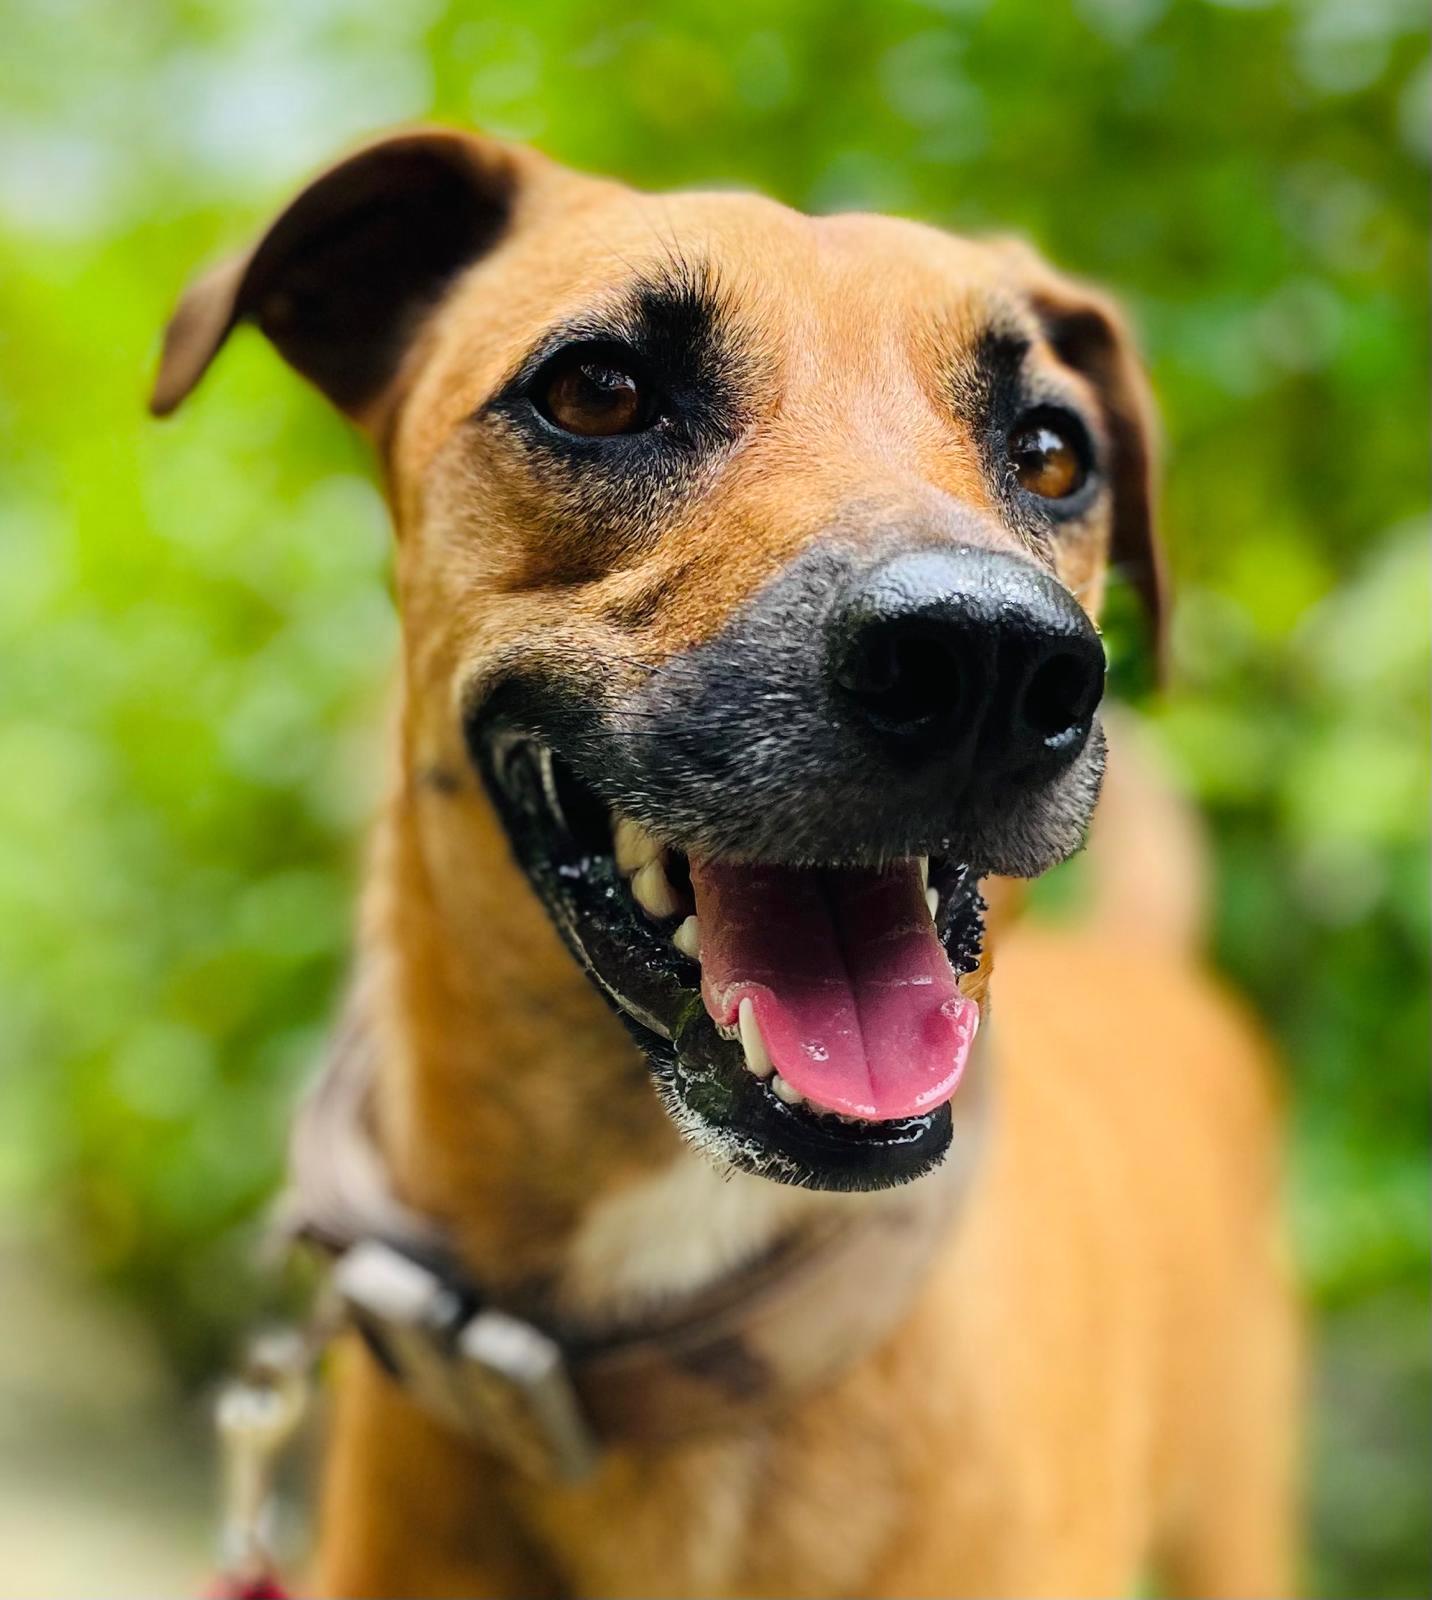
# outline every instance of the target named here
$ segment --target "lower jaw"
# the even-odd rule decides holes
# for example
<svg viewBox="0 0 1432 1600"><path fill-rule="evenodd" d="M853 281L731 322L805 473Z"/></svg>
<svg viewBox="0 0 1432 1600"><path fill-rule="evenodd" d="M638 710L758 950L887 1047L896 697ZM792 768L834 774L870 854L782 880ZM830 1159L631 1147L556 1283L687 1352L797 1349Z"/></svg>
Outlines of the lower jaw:
<svg viewBox="0 0 1432 1600"><path fill-rule="evenodd" d="M914 1180L938 1166L950 1147L954 1123L949 1101L919 1115L879 1122L851 1120L781 1101L768 1085L731 1063L732 1043L723 1038L703 1008L664 1050L639 1037L667 1111L680 1132L698 1149L732 1168L802 1187L838 1191L881 1189Z"/></svg>
<svg viewBox="0 0 1432 1600"><path fill-rule="evenodd" d="M513 850L573 955L626 1026L645 1057L654 1084L675 1126L690 1143L720 1163L786 1183L823 1190L872 1190L912 1181L939 1165L951 1143L953 1123L949 1102L889 1121L862 1121L832 1114L777 1092L779 1080L750 1071L740 1039L717 1027L700 998L700 968L671 941L687 909L681 905L655 921L640 908L616 860L604 807L534 738L509 733L479 743L482 774L505 822ZM957 969L971 970L978 959L982 904L967 870L935 863L931 880L942 893L936 924Z"/></svg>

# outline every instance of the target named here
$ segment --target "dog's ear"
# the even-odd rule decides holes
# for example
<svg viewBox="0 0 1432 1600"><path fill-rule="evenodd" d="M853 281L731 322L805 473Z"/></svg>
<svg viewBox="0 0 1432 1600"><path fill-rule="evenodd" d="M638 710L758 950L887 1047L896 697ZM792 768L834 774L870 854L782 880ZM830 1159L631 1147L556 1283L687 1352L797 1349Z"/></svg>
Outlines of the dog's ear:
<svg viewBox="0 0 1432 1600"><path fill-rule="evenodd" d="M286 207L247 253L208 272L186 290L167 328L150 405L156 415L168 415L192 391L238 322L254 322L287 360L347 414L371 424L418 327L459 271L500 239L510 215L524 153L479 137L446 130L422 130L385 138L353 155L314 180Z"/></svg>
<svg viewBox="0 0 1432 1600"><path fill-rule="evenodd" d="M1054 272L1031 248L1019 241L1000 240L997 247L1016 270L1018 282L1043 323L1048 340L1060 360L1085 376L1100 396L1113 455L1112 468L1114 501L1111 556L1142 602L1160 676L1164 666L1169 600L1166 565L1156 526L1156 483L1157 429L1151 392L1121 312L1108 298L1089 287Z"/></svg>

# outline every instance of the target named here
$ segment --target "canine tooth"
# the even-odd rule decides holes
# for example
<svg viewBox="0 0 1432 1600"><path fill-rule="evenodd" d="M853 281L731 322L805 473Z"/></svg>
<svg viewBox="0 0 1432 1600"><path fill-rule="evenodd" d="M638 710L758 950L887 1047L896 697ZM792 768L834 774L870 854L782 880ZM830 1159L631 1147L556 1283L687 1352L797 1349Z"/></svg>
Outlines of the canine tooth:
<svg viewBox="0 0 1432 1600"><path fill-rule="evenodd" d="M922 856L918 858L922 887L928 889L930 865L928 856Z"/></svg>
<svg viewBox="0 0 1432 1600"><path fill-rule="evenodd" d="M688 915L672 935L672 942L678 951L694 960L699 959L699 931L698 918L694 915Z"/></svg>
<svg viewBox="0 0 1432 1600"><path fill-rule="evenodd" d="M926 889L926 899L932 920L937 916L939 903L939 891L933 888Z"/></svg>
<svg viewBox="0 0 1432 1600"><path fill-rule="evenodd" d="M752 1001L746 997L740 1003L738 1010L738 1029L744 1052L747 1069L760 1078L769 1078L774 1071L759 1028Z"/></svg>
<svg viewBox="0 0 1432 1600"><path fill-rule="evenodd" d="M673 916L680 908L680 904L667 877L662 859L658 856L641 867L631 879L631 890L637 901L650 916L658 920Z"/></svg>
<svg viewBox="0 0 1432 1600"><path fill-rule="evenodd" d="M614 855L618 869L623 875L631 876L661 855L662 846L640 823L625 817L617 817L613 832Z"/></svg>
<svg viewBox="0 0 1432 1600"><path fill-rule="evenodd" d="M784 1079L779 1074L775 1074L771 1083L772 1090L778 1098L788 1105L798 1105L804 1103L804 1096Z"/></svg>

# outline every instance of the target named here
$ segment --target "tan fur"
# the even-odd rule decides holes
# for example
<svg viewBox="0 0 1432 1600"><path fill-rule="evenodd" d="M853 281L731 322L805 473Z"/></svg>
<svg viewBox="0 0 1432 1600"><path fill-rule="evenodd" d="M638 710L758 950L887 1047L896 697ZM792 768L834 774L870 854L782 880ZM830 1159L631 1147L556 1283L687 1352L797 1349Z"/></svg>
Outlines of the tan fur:
<svg viewBox="0 0 1432 1600"><path fill-rule="evenodd" d="M404 676L397 777L373 857L361 935L382 993L382 1142L403 1198L449 1226L474 1274L500 1294L543 1281L590 1316L614 1315L723 1271L807 1208L878 1200L807 1195L742 1178L691 1261L653 1251L654 1208L703 1191L628 1038L563 949L509 850L463 750L457 698L514 647L533 644L620 681L710 636L742 601L834 521L918 516L937 529L965 506L996 515L975 446L941 403L942 363L994 319L1038 332L1032 303L1055 295L1107 320L1108 309L1020 253L877 217L806 218L747 195L650 197L560 170L529 153L482 145L479 160L516 174L514 217L498 249L472 264L413 343L395 380L360 416L381 444L396 526ZM613 1452L589 1484L538 1488L420 1415L357 1348L344 1352L328 1459L315 1592L327 1595L1120 1595L1154 1562L1188 1594L1287 1594L1295 1336L1277 1238L1277 1132L1255 1029L1194 970L1178 938L1145 939L1119 916L1083 935L1042 934L996 914L990 1142L945 1253L898 1335L856 1369L773 1424L690 1447ZM756 422L652 540L572 540L523 465L493 434L463 424L546 328L674 251L709 262L763 378ZM1096 611L1116 516L1107 507L1061 544L1058 575ZM1122 342L1098 398L1134 425L1138 380ZM1092 400L1091 382L1044 350L1051 382Z"/></svg>

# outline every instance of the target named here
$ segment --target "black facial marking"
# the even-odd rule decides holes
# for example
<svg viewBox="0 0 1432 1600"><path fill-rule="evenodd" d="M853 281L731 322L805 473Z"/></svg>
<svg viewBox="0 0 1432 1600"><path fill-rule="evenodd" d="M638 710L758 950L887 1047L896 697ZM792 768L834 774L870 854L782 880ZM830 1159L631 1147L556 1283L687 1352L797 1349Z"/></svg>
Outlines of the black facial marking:
<svg viewBox="0 0 1432 1600"><path fill-rule="evenodd" d="M1032 342L1025 333L995 328L986 331L968 357L954 370L951 387L957 412L977 438L986 475L999 496L1008 522L1036 555L1048 560L1062 525L1078 521L1093 508L1102 490L1097 447L1088 425L1060 391L1031 369ZM1009 438L1025 417L1036 414L1056 418L1075 441L1089 473L1081 488L1063 500L1049 502L1020 488L1008 450Z"/></svg>
<svg viewBox="0 0 1432 1600"><path fill-rule="evenodd" d="M498 427L521 453L523 466L542 495L542 519L561 531L564 551L581 541L610 558L618 547L649 541L670 521L677 503L699 489L704 469L736 441L750 421L759 373L714 272L698 264L672 263L637 280L619 299L572 318L542 339L493 398L474 415L473 425ZM642 389L647 414L640 429L610 436L585 436L565 431L543 414L542 391L556 364L587 356L607 367L629 371Z"/></svg>

